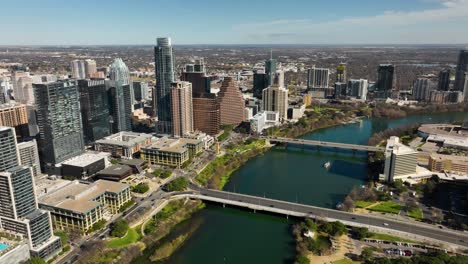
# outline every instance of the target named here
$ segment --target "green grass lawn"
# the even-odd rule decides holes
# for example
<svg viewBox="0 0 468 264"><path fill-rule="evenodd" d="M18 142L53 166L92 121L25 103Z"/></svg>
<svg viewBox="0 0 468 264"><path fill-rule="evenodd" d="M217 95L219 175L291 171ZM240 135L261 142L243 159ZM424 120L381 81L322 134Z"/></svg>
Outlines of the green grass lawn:
<svg viewBox="0 0 468 264"><path fill-rule="evenodd" d="M386 202L381 202L381 203L366 209L378 212L387 213L398 214L402 208L402 206L401 205L394 202L388 201L384 201Z"/></svg>
<svg viewBox="0 0 468 264"><path fill-rule="evenodd" d="M401 242L414 243L419 244L418 242L402 238L394 236L383 234L372 233L372 235L367 239L373 239L389 241L397 242Z"/></svg>
<svg viewBox="0 0 468 264"><path fill-rule="evenodd" d="M366 207L371 205L375 203L376 202L363 201L359 200L355 202L355 206L359 208L366 208Z"/></svg>
<svg viewBox="0 0 468 264"><path fill-rule="evenodd" d="M338 260L333 262L333 264L357 264L361 263L361 262L350 260L352 259L345 258L344 259Z"/></svg>
<svg viewBox="0 0 468 264"><path fill-rule="evenodd" d="M423 216L423 213L421 209L420 208L416 208L416 209L411 210L407 212L407 215L413 218L420 220L422 220Z"/></svg>
<svg viewBox="0 0 468 264"><path fill-rule="evenodd" d="M137 231L133 228L130 228L127 233L124 237L120 238L116 238L109 241L108 244L109 247L114 248L127 246L136 242L140 239L140 236Z"/></svg>

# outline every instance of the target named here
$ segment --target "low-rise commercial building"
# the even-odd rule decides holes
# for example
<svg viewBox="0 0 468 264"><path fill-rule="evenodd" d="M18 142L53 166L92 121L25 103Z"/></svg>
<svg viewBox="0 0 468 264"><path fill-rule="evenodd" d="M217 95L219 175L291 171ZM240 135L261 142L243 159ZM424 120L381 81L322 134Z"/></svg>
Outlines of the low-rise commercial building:
<svg viewBox="0 0 468 264"><path fill-rule="evenodd" d="M108 152L114 157L132 159L135 154L139 152L142 146L145 145L150 144L152 139L152 135L142 133L126 132L120 132L96 141L94 146L96 151Z"/></svg>
<svg viewBox="0 0 468 264"><path fill-rule="evenodd" d="M156 164L170 166L180 166L189 160L190 158L203 151L203 143L200 139L180 138L170 138L164 137L155 141L151 144L141 148L141 159L142 159L152 164Z"/></svg>
<svg viewBox="0 0 468 264"><path fill-rule="evenodd" d="M250 119L250 129L252 133L260 134L264 131L263 130L273 126L279 125L280 124L278 112L267 111L264 111L260 112Z"/></svg>
<svg viewBox="0 0 468 264"><path fill-rule="evenodd" d="M117 182L122 180L132 175L133 171L131 167L126 165L116 164L117 165L112 165L105 169L98 172L96 176L97 179L99 179L111 181L115 181Z"/></svg>
<svg viewBox="0 0 468 264"><path fill-rule="evenodd" d="M468 157L464 156L447 155L437 154L434 153L430 155L429 162L429 167L431 171L438 172L448 172L458 174L468 174Z"/></svg>
<svg viewBox="0 0 468 264"><path fill-rule="evenodd" d="M58 168L57 173L63 176L73 177L77 179L87 179L93 176L100 171L104 169L110 165L108 159L110 155L109 153L101 152L88 152L70 159L63 162L55 166Z"/></svg>
<svg viewBox="0 0 468 264"><path fill-rule="evenodd" d="M103 219L103 215L108 212L112 214L118 213L120 207L131 200L130 189L129 185L111 181L99 180L93 183L86 184L76 180L74 181L58 182L61 186L58 188L49 188L54 191L47 192L39 198L39 207L50 212L52 216L52 221L55 228L62 229L73 229L85 232L91 228L96 223Z"/></svg>

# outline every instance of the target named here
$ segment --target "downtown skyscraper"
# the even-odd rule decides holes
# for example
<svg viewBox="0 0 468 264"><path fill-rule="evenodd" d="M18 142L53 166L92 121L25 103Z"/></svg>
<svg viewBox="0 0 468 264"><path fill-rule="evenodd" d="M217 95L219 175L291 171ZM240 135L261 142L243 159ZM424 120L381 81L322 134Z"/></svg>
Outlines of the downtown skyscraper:
<svg viewBox="0 0 468 264"><path fill-rule="evenodd" d="M378 70L378 77L376 85L377 91L377 97L380 98L384 98L391 97L392 95L392 91L394 83L394 76L395 68L393 65L389 64L380 64Z"/></svg>
<svg viewBox="0 0 468 264"><path fill-rule="evenodd" d="M468 50L461 50L459 54L456 70L455 75L455 79L454 90L463 92L464 94L464 100L468 102Z"/></svg>
<svg viewBox="0 0 468 264"><path fill-rule="evenodd" d="M172 133L171 100L171 86L174 81L175 83L175 72L174 74L175 67L173 50L171 40L170 38L157 38L157 45L154 49L155 53L155 68L156 84L155 91L153 94L153 107L155 110L158 118L157 131L160 133Z"/></svg>
<svg viewBox="0 0 468 264"><path fill-rule="evenodd" d="M37 120L39 128L39 149L41 154L43 167L48 172L53 172L54 166L59 163L83 153L84 149L84 145L80 104L80 96L78 90L78 86L76 81L62 81L58 82L43 84L34 84L34 90L37 107Z"/></svg>
<svg viewBox="0 0 468 264"><path fill-rule="evenodd" d="M190 82L182 81L172 83L171 96L171 101L172 128L173 136L178 137L182 137L189 134L193 132L193 113L192 90L192 85Z"/></svg>
<svg viewBox="0 0 468 264"><path fill-rule="evenodd" d="M134 94L130 77L129 69L121 59L117 58L110 67L109 71L110 81L107 82L109 94L112 120L112 129L113 133L124 131L131 131L132 127L132 116L134 101Z"/></svg>

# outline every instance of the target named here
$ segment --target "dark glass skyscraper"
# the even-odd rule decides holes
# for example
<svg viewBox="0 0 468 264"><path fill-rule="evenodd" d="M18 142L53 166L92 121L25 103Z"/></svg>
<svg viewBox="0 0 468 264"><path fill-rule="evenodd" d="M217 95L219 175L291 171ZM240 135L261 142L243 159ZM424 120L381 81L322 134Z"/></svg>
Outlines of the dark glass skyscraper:
<svg viewBox="0 0 468 264"><path fill-rule="evenodd" d="M120 81L109 81L107 82L109 101L111 120L111 127L112 133L117 133L123 131L131 131L131 121L132 109L133 105L132 103L133 93L130 88L130 85L125 85Z"/></svg>
<svg viewBox="0 0 468 264"><path fill-rule="evenodd" d="M394 66L390 64L380 64L378 70L378 77L376 85L378 96L380 98L384 98L391 97L393 85L394 73Z"/></svg>
<svg viewBox="0 0 468 264"><path fill-rule="evenodd" d="M84 145L82 125L80 105L80 97L76 81L62 81L43 84L34 84L34 91L37 108L37 120L39 128L39 147L42 159L42 164L47 171L55 165L68 159L83 153L84 149Z"/></svg>
<svg viewBox="0 0 468 264"><path fill-rule="evenodd" d="M263 90L269 86L269 81L264 69L256 69L253 76L253 95L258 98L261 99Z"/></svg>
<svg viewBox="0 0 468 264"><path fill-rule="evenodd" d="M13 167L17 166L19 163L19 156L16 145L16 140L15 129L11 127L6 127L0 126L0 171L4 171Z"/></svg>
<svg viewBox="0 0 468 264"><path fill-rule="evenodd" d="M454 90L461 91L467 93L468 93L468 91L465 91L465 89L468 89L468 87L465 87L467 83L466 79L468 74L468 50L461 50L459 54L456 70L454 89Z"/></svg>
<svg viewBox="0 0 468 264"><path fill-rule="evenodd" d="M268 82L268 86L269 86L273 85L274 81L274 77L277 69L277 62L275 59L271 58L269 60L265 61L265 73L267 77Z"/></svg>
<svg viewBox="0 0 468 264"><path fill-rule="evenodd" d="M195 96L200 96L204 94L210 93L211 87L211 82L210 77L206 75L205 66L203 58L195 60L195 64L187 64L181 76L181 80L189 82L192 84L192 96L197 97Z"/></svg>
<svg viewBox="0 0 468 264"><path fill-rule="evenodd" d="M109 103L105 79L99 80L79 80L78 84L80 95L81 111L83 127L84 139L87 144L95 141L110 135L111 131L109 115L110 115L109 107Z"/></svg>
<svg viewBox="0 0 468 264"><path fill-rule="evenodd" d="M170 104L171 100L170 96L171 84L175 81L174 66L174 57L171 40L170 38L157 38L157 46L154 48L155 52L155 65L156 87L155 94L153 94L154 107L157 109L156 114L158 118L157 131L163 133L169 133L172 131L171 116L171 106Z"/></svg>
<svg viewBox="0 0 468 264"><path fill-rule="evenodd" d="M449 90L450 80L450 76L451 72L450 69L447 69L440 71L439 75L438 86L438 90L443 91L447 91Z"/></svg>

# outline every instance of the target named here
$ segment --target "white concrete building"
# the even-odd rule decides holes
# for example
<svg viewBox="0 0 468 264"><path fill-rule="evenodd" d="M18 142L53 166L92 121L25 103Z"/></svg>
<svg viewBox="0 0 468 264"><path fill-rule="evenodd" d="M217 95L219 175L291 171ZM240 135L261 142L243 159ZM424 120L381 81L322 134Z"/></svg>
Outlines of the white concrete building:
<svg viewBox="0 0 468 264"><path fill-rule="evenodd" d="M415 176L417 173L417 158L418 152L407 146L399 142L399 137L392 136L387 142L385 154L385 163L384 174L380 178L380 179L388 182L392 182L397 179L405 179L411 176Z"/></svg>
<svg viewBox="0 0 468 264"><path fill-rule="evenodd" d="M261 112L260 112L249 120L250 122L250 128L252 133L260 134L264 131L263 130L273 126L279 125L280 123L279 118L279 114L278 112L268 111L263 111Z"/></svg>
<svg viewBox="0 0 468 264"><path fill-rule="evenodd" d="M288 90L284 88L277 85L273 85L263 90L262 95L262 111L269 111L278 112L280 121L287 120L288 98Z"/></svg>

